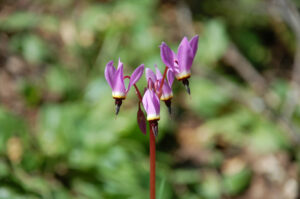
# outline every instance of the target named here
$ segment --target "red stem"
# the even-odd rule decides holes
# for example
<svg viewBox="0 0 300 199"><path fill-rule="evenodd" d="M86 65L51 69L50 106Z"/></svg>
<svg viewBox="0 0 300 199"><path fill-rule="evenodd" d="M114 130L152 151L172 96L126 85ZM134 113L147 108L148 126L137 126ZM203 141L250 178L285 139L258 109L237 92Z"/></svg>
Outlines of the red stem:
<svg viewBox="0 0 300 199"><path fill-rule="evenodd" d="M140 102L142 103L142 97L140 92L137 86L135 85L137 84L132 85L134 86L136 91L137 97L138 97ZM125 78L130 79L130 76L125 76L122 78L127 79Z"/></svg>
<svg viewBox="0 0 300 199"><path fill-rule="evenodd" d="M140 92L137 86L136 85L135 83L134 85L136 92L136 93L138 97L140 102L142 103L142 97Z"/></svg>
<svg viewBox="0 0 300 199"><path fill-rule="evenodd" d="M164 82L165 78L166 80L166 76L168 68L166 65L166 67L163 74L163 78L162 78L160 86L158 96L159 98L159 100L162 94L162 89Z"/></svg>
<svg viewBox="0 0 300 199"><path fill-rule="evenodd" d="M156 154L155 137L151 127L150 128L150 199L155 199L156 197L155 184L156 186Z"/></svg>

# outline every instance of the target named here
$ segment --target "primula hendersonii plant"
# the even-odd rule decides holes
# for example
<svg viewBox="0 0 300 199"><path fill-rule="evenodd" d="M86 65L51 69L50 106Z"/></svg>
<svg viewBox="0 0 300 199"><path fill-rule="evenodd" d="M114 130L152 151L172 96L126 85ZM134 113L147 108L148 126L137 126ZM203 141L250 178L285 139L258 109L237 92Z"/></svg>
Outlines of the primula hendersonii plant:
<svg viewBox="0 0 300 199"><path fill-rule="evenodd" d="M136 84L140 79L144 71L144 64L142 64L134 70L131 76L123 76L123 63L119 60L118 67L116 70L112 61L108 62L105 69L105 77L112 90L112 96L115 100L116 114L118 114L121 105L131 87L134 86L137 95L139 99L137 116L137 120L139 127L144 134L146 134L147 126L147 121L148 121L150 132L149 134L150 138L150 199L155 199L155 138L158 134L158 122L160 119L160 100L164 101L168 108L170 115L171 113L171 99L173 98L172 85L175 78L183 83L186 88L188 93L190 94L189 83L188 79L191 77L191 67L198 48L198 34L189 41L185 36L182 40L178 48L177 55L163 42L160 47L162 61L166 65L163 76L155 64L155 73L150 69L146 67L146 73L147 87L143 96L136 85ZM124 80L124 79L129 78L129 84L126 90ZM144 113L141 108L141 104L142 104L147 115L147 120Z"/></svg>
<svg viewBox="0 0 300 199"><path fill-rule="evenodd" d="M131 87L133 85L140 79L144 71L144 66L143 64L138 67L137 68L132 74L130 79L129 84L127 89L125 88L123 70L123 63L119 60L117 71L113 65L113 61L108 62L105 69L105 77L108 83L112 89L112 96L115 100L116 110L116 114L118 114L121 105L123 100L125 99L127 94Z"/></svg>
<svg viewBox="0 0 300 199"><path fill-rule="evenodd" d="M190 78L191 74L191 67L198 48L198 35L196 35L189 41L185 36L182 40L178 48L177 54L169 48L167 44L163 42L162 43L160 47L161 51L161 56L162 60L164 63L166 65L173 71L175 75L177 80L182 81L182 82L186 88L187 91L190 95L190 91L188 78Z"/></svg>

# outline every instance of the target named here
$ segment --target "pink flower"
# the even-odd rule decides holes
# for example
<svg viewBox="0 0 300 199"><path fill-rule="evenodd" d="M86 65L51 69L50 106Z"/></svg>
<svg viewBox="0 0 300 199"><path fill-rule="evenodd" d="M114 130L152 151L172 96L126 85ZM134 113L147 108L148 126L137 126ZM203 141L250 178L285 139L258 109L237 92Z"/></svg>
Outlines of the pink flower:
<svg viewBox="0 0 300 199"><path fill-rule="evenodd" d="M185 86L186 87L188 92L190 93L189 88L189 84L188 79L191 75L191 67L198 48L198 35L196 35L189 41L185 36L182 40L178 48L178 50L177 54L170 49L167 45L166 43L162 42L161 47L160 45L161 53L161 58L165 65L166 65L173 71L175 75L177 80L182 81Z"/></svg>
<svg viewBox="0 0 300 199"><path fill-rule="evenodd" d="M145 110L147 114L147 120L148 120L150 124L150 129L151 127L154 133L156 137L158 133L158 124L157 122L160 118L160 102L158 97L154 90L154 84L151 79L148 79L148 88L145 93L142 100L143 105Z"/></svg>
<svg viewBox="0 0 300 199"><path fill-rule="evenodd" d="M167 81L165 78L164 83L162 89L162 93L160 99L160 100L164 101L168 108L170 113L171 113L171 100L173 97L172 86L174 79L174 73L170 70L168 70L167 75ZM155 64L156 74L150 69L148 68L146 68L146 78L147 80L150 79L153 81L157 92L160 92L157 90L159 90L163 77L157 66Z"/></svg>
<svg viewBox="0 0 300 199"><path fill-rule="evenodd" d="M113 65L113 61L108 62L105 69L105 77L108 83L112 89L112 96L116 101L115 100L116 108L116 114L118 114L121 105L123 100L125 99L127 94L132 86L140 79L144 71L144 64L142 64L138 67L135 70L132 74L130 78L129 84L127 88L125 88L123 70L123 63L119 60L117 71Z"/></svg>

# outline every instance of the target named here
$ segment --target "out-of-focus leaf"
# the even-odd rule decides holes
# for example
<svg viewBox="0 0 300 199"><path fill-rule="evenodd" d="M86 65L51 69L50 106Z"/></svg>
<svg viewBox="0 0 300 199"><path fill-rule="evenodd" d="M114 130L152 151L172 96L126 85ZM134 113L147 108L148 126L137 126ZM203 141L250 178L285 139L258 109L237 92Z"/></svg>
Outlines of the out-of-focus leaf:
<svg viewBox="0 0 300 199"><path fill-rule="evenodd" d="M56 105L49 105L45 107L40 111L39 120L39 133L38 137L39 143L42 149L45 154L51 156L55 156L65 154L71 149L74 144L79 144L82 139L81 134L79 134L81 125L87 109L83 104L72 103L60 106Z"/></svg>
<svg viewBox="0 0 300 199"><path fill-rule="evenodd" d="M199 35L199 42L198 51L195 59L204 64L211 64L219 60L223 55L224 54L228 44L228 39L227 34L225 30L225 26L223 22L218 20L211 20L206 23L204 27L204 31L203 33Z"/></svg>
<svg viewBox="0 0 300 199"><path fill-rule="evenodd" d="M200 174L198 170L184 169L180 169L182 170L176 170L173 175L173 182L175 182L181 184L190 184L199 182L200 176Z"/></svg>
<svg viewBox="0 0 300 199"><path fill-rule="evenodd" d="M42 99L42 91L40 85L36 85L32 83L28 82L27 82L23 84L21 89L22 91L22 93L28 105L32 105L33 106L39 104Z"/></svg>
<svg viewBox="0 0 300 199"><path fill-rule="evenodd" d="M22 55L26 60L32 64L41 63L46 60L50 57L51 53L50 47L51 45L42 39L38 36L34 34L25 34L21 33L13 36L10 42L10 48L14 51Z"/></svg>
<svg viewBox="0 0 300 199"><path fill-rule="evenodd" d="M74 191L78 194L90 199L102 199L103 197L98 187L94 184L93 184L79 180L80 179L78 179L74 181L73 186Z"/></svg>
<svg viewBox="0 0 300 199"><path fill-rule="evenodd" d="M0 18L0 29L1 29L8 31L19 31L25 29L33 28L37 23L39 19L39 17L35 14L31 12L16 12L12 14L7 16L4 18Z"/></svg>
<svg viewBox="0 0 300 199"><path fill-rule="evenodd" d="M24 37L22 49L22 53L25 58L26 59L30 62L37 63L39 63L46 59L50 52L48 51L50 50L48 44L44 42L41 38L35 35L26 35L28 36Z"/></svg>
<svg viewBox="0 0 300 199"><path fill-rule="evenodd" d="M79 21L78 21L80 29L81 30L89 31L92 35L93 34L95 30L102 30L106 29L109 24L111 15L109 15L109 7L97 4L96 5L92 5L86 8L81 15Z"/></svg>
<svg viewBox="0 0 300 199"><path fill-rule="evenodd" d="M0 160L0 178L1 178L9 174L10 170L8 166L5 161Z"/></svg>
<svg viewBox="0 0 300 199"><path fill-rule="evenodd" d="M24 143L26 146L28 141L27 138L28 134L27 130L28 130L25 122L19 117L13 114L12 114L0 107L0 152L5 152L6 148L7 141L10 137L15 136L19 136L24 142Z"/></svg>
<svg viewBox="0 0 300 199"><path fill-rule="evenodd" d="M18 180L20 180L21 185L23 186L26 191L36 193L43 196L44 197L49 197L51 193L50 189L51 189L50 185L46 179L40 176L29 175L24 172L20 169L19 168L16 172L15 170L15 174Z"/></svg>
<svg viewBox="0 0 300 199"><path fill-rule="evenodd" d="M267 121L259 121L253 130L252 134L249 138L248 142L251 143L254 151L257 151L257 153L276 151L281 150L279 149L287 148L289 147L289 143L287 137L280 129Z"/></svg>
<svg viewBox="0 0 300 199"><path fill-rule="evenodd" d="M39 25L39 27L45 31L47 31L49 33L57 33L59 30L59 18L55 16L51 15L44 15L44 16L40 18Z"/></svg>
<svg viewBox="0 0 300 199"><path fill-rule="evenodd" d="M270 57L270 53L265 47L263 43L260 39L258 35L257 35L251 31L249 31L245 30L244 32L240 32L237 34L235 33L238 40L239 46L242 50L243 52L249 59L250 60L258 65L265 64L269 62Z"/></svg>
<svg viewBox="0 0 300 199"><path fill-rule="evenodd" d="M73 83L68 72L61 67L57 66L51 66L50 68L49 66L49 71L47 72L46 79L49 89L53 92L55 92L59 94L64 94L72 87Z"/></svg>
<svg viewBox="0 0 300 199"><path fill-rule="evenodd" d="M198 78L196 79L191 79L191 86L190 84L192 94L191 103L190 107L191 106L195 112L196 113L202 115L200 116L209 117L215 116L226 103L228 103L229 99L229 98L228 94L224 88L218 86L212 82L206 79L202 78Z"/></svg>
<svg viewBox="0 0 300 199"><path fill-rule="evenodd" d="M198 190L199 194L205 198L210 199L220 198L221 194L221 181L220 176L219 176L214 173L208 171L204 173L206 174L205 175L202 181L204 181L203 182L197 190Z"/></svg>
<svg viewBox="0 0 300 199"><path fill-rule="evenodd" d="M226 192L231 195L236 195L239 193L240 193L246 189L250 183L252 174L250 170L246 168L237 173L229 176L225 176L223 181L224 185L225 192Z"/></svg>

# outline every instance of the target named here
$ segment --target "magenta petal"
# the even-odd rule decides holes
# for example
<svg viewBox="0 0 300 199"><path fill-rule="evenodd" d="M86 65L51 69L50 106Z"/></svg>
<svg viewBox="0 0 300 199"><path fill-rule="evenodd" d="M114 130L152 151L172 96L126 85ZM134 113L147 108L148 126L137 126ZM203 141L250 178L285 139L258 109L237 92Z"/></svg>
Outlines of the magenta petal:
<svg viewBox="0 0 300 199"><path fill-rule="evenodd" d="M136 68L134 72L132 74L130 78L129 85L128 84L127 92L128 92L132 85L133 85L140 79L143 74L144 70L144 64L141 64L140 66Z"/></svg>
<svg viewBox="0 0 300 199"><path fill-rule="evenodd" d="M191 47L190 46L188 39L185 37L184 37L178 49L178 60L179 70L180 72L185 71L189 71L192 65L194 56L193 57L193 52Z"/></svg>
<svg viewBox="0 0 300 199"><path fill-rule="evenodd" d="M156 82L153 82L151 78L149 78L147 82L147 87L151 90L152 90L157 87L154 86L156 86Z"/></svg>
<svg viewBox="0 0 300 199"><path fill-rule="evenodd" d="M105 72L105 77L107 81L111 88L113 88L114 78L116 71L116 70L113 65L113 61L111 61L106 65Z"/></svg>
<svg viewBox="0 0 300 199"><path fill-rule="evenodd" d="M161 80L163 77L163 76L157 66L156 64L155 66L156 76L157 80Z"/></svg>
<svg viewBox="0 0 300 199"><path fill-rule="evenodd" d="M146 109L147 115L147 120L155 120L159 119L160 111L160 102L157 95L152 90L148 89L147 90L144 95L142 100L145 111Z"/></svg>
<svg viewBox="0 0 300 199"><path fill-rule="evenodd" d="M191 49L192 47L193 57L194 57L197 51L198 47L198 40L199 36L197 35L193 37L189 42Z"/></svg>
<svg viewBox="0 0 300 199"><path fill-rule="evenodd" d="M157 80L156 77L154 73L150 68L146 68L146 73L145 71L146 75L146 76L147 83L149 78L154 82L158 81Z"/></svg>
<svg viewBox="0 0 300 199"><path fill-rule="evenodd" d="M167 72L167 76L168 82L170 87L172 87L172 86L175 76L173 72L174 71L168 70Z"/></svg>
<svg viewBox="0 0 300 199"><path fill-rule="evenodd" d="M147 114L148 112L148 102L150 101L149 98L149 92L150 92L148 88L144 94L144 95L142 99L143 106L146 112Z"/></svg>
<svg viewBox="0 0 300 199"><path fill-rule="evenodd" d="M118 68L115 74L113 88L113 92L116 92L124 94L126 93L124 81L123 76L123 65L120 61L119 63Z"/></svg>
<svg viewBox="0 0 300 199"><path fill-rule="evenodd" d="M165 81L163 86L162 89L162 93L161 100L164 100L171 99L173 96L172 90L168 83Z"/></svg>
<svg viewBox="0 0 300 199"><path fill-rule="evenodd" d="M119 57L118 65L118 69L121 67L123 67L123 63L121 61Z"/></svg>
<svg viewBox="0 0 300 199"><path fill-rule="evenodd" d="M153 107L155 111L155 112L158 116L160 113L160 101L158 97L155 93L156 92L152 92L151 96L152 94L152 97Z"/></svg>
<svg viewBox="0 0 300 199"><path fill-rule="evenodd" d="M160 47L160 50L161 58L165 65L173 69L174 67L174 57L173 55L174 53L163 41Z"/></svg>
<svg viewBox="0 0 300 199"><path fill-rule="evenodd" d="M139 127L142 132L142 133L146 134L147 129L146 120L145 116L142 110L141 111L140 102L139 105L137 115L137 120Z"/></svg>

